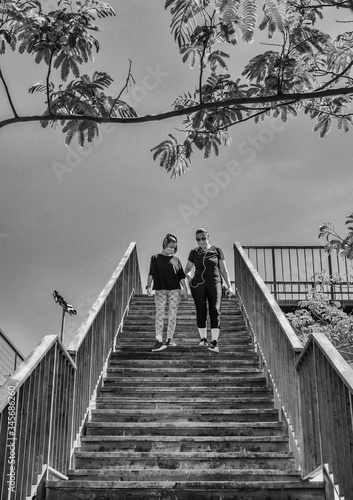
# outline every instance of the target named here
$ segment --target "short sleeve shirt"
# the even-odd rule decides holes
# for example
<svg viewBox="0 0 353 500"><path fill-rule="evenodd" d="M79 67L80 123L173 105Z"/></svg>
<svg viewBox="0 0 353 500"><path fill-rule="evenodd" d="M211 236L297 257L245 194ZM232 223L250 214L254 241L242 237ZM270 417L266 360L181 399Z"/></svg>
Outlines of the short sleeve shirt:
<svg viewBox="0 0 353 500"><path fill-rule="evenodd" d="M218 247L212 246L205 252L199 248L192 249L189 254L188 260L195 265L195 273L191 283L192 286L203 283L208 284L216 284L221 282L221 276L219 268L219 260L224 260L224 256L223 251Z"/></svg>
<svg viewBox="0 0 353 500"><path fill-rule="evenodd" d="M180 281L185 278L185 275L180 260L173 255L171 256L166 256L162 254L156 254L151 257L149 273L153 278L155 290L171 290L180 289Z"/></svg>

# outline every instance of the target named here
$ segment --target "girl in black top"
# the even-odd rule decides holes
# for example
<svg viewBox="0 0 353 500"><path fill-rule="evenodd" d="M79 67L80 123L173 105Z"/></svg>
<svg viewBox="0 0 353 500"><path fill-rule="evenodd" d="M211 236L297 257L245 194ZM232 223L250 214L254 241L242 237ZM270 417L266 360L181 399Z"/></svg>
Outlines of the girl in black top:
<svg viewBox="0 0 353 500"><path fill-rule="evenodd" d="M192 296L194 300L196 309L198 330L201 338L199 345L205 346L209 345L209 349L215 352L219 352L218 342L220 325L220 310L222 294L222 277L226 283L228 296L233 294L228 271L226 267L223 251L218 247L210 245L209 240L209 233L203 228L196 230L196 239L198 247L190 251L187 264L185 270L185 274L189 284ZM208 345L207 338L207 301L209 311L212 341ZM189 273L194 269L194 274L192 278Z"/></svg>
<svg viewBox="0 0 353 500"><path fill-rule="evenodd" d="M187 288L185 282L185 275L180 260L174 255L177 250L177 239L175 235L168 233L164 239L162 245L162 252L151 257L150 266L146 289L149 296L153 296L151 288L152 280L155 293L156 319L155 318L156 333L156 343L151 351L159 351L164 349L168 346L175 346L173 339L176 323L176 317L179 303L182 295L187 297ZM163 323L167 301L168 299L168 318L167 339L165 345L163 342Z"/></svg>

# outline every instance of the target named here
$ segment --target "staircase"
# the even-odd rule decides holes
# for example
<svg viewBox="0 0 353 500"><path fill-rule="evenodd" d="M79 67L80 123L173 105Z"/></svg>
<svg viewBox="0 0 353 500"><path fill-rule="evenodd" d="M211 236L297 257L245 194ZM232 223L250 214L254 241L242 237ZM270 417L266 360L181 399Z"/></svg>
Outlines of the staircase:
<svg viewBox="0 0 353 500"><path fill-rule="evenodd" d="M154 300L144 295L138 295L134 298L114 353L111 357L106 377L82 440L82 447L75 452L75 468L68 473L69 481L48 481L46 485L46 500L63 500L67 499L112 500L158 499L162 500L325 500L324 490L321 483L303 481L295 466L294 456L290 453L285 428L273 406L273 396L259 363L239 307L234 299L225 299L222 304L222 323L220 339L220 353L214 353L203 347L199 347L194 306L191 298L182 301L179 308L175 340L178 345L152 354L151 349L154 344Z"/></svg>

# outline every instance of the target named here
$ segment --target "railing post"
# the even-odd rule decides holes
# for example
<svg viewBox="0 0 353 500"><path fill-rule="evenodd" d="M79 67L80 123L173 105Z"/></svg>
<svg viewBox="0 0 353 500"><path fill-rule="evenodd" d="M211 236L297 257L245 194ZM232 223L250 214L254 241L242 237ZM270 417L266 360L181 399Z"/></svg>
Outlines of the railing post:
<svg viewBox="0 0 353 500"><path fill-rule="evenodd" d="M329 277L332 278L332 263L331 254L328 254L328 263L329 273ZM335 299L334 285L331 280L330 290L331 300L334 301Z"/></svg>
<svg viewBox="0 0 353 500"><path fill-rule="evenodd" d="M51 453L52 445L51 441L54 415L53 416L54 402L54 395L56 379L56 373L57 351L57 342L53 345L55 345L54 351L53 370L52 381L51 394L50 405L49 422L48 445L47 454L47 458L46 465L47 463L46 477L47 481L49 478L49 467L51 464Z"/></svg>
<svg viewBox="0 0 353 500"><path fill-rule="evenodd" d="M274 282L273 294L276 301L277 299L277 290L276 273L276 269L275 254L275 250L276 249L272 248L272 259L273 277L273 284Z"/></svg>

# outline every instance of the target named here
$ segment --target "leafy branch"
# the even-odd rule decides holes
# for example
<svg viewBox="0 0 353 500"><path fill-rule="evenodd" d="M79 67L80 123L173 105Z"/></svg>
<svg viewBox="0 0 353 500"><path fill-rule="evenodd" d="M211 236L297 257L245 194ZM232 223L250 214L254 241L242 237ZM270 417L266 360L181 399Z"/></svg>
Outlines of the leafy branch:
<svg viewBox="0 0 353 500"><path fill-rule="evenodd" d="M323 137L331 130L334 120L340 130L348 131L353 122L351 109L353 90L351 73L353 66L353 32L344 32L334 39L313 26L323 18L323 9L329 6L346 9L352 7L349 1L335 2L323 0L300 2L278 0L265 0L258 31L267 30L268 39L274 40L272 48L250 59L241 73L241 78L233 80L228 70L230 55L223 47L237 46L239 37L246 42L254 41L259 14L257 0L165 0L165 7L171 14L171 30L183 61L197 69L195 90L177 98L172 109L161 113L138 116L135 110L124 101L123 95L135 81L132 75L130 60L126 81L116 97L106 93L114 79L106 72L95 72L91 77L81 73L81 66L91 61L100 47L92 33L99 31L96 20L116 16L111 6L98 0L59 0L57 8L49 13L44 12L39 0L1 0L0 5L0 57L8 48L32 55L36 64L43 63L47 66L45 79L31 86L29 93L42 92L46 96L44 112L29 116L20 116L16 110L2 72L0 76L13 116L0 119L0 128L21 122L40 122L42 126L60 124L68 145L75 136L81 145L93 140L99 132L99 123L133 124L184 117L184 140L179 141L171 134L151 151L164 169L178 175L188 169L194 145L207 159L212 152L217 155L221 145L226 146L230 143L229 129L250 119L257 120L272 115L286 121L289 113L296 116L300 110L315 122L313 129Z"/></svg>
<svg viewBox="0 0 353 500"><path fill-rule="evenodd" d="M325 223L320 226L319 231L319 238L322 238L326 240L325 251L330 254L334 251L341 256L346 258L349 260L353 260L353 213L347 217L345 224L348 225L348 233L345 237L341 237L335 230L333 223Z"/></svg>

